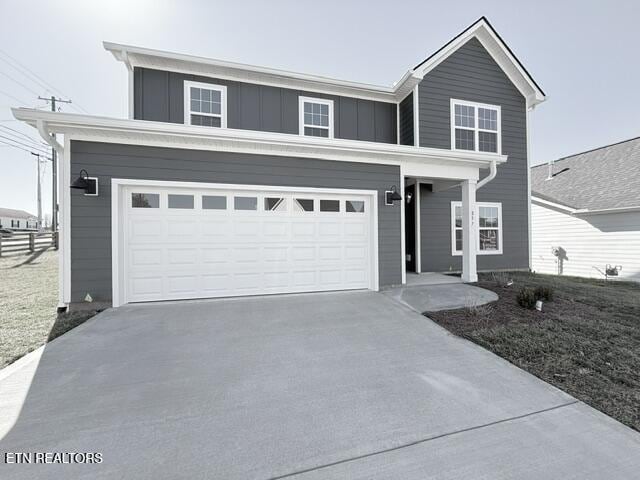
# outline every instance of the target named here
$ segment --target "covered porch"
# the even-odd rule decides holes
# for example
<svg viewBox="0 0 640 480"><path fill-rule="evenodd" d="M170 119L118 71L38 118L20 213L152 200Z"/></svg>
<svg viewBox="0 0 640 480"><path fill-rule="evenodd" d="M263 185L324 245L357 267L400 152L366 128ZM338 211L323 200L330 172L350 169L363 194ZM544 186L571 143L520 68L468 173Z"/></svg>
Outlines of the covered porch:
<svg viewBox="0 0 640 480"><path fill-rule="evenodd" d="M478 230L476 208L476 191L495 178L498 160L481 164L448 166L447 170L448 176L439 176L438 168L434 165L421 165L414 169L404 168L402 179L402 230L403 284L407 286L420 285L438 285L452 283L477 283ZM449 267L449 271L441 270L433 271L424 267L422 244L430 233L431 225L424 225L421 202L425 202L424 192L431 194L453 190L460 189L458 210L462 215L457 221L449 215L454 206L445 212L439 212L437 221L441 231L446 224L446 239L441 234L437 241L443 243L442 249L447 251L447 255L453 255L452 251L457 250L455 261L456 267ZM443 273L459 274L459 276L451 275L443 275ZM456 229L451 225L456 221Z"/></svg>

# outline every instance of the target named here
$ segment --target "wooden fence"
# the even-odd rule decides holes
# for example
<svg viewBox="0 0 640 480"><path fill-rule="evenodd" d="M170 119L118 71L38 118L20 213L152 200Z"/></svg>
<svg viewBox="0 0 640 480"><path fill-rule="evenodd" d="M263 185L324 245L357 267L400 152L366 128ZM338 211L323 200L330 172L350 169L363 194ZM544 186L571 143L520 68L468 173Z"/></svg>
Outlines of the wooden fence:
<svg viewBox="0 0 640 480"><path fill-rule="evenodd" d="M58 232L30 232L28 233L17 233L7 236L0 235L0 256L13 253L28 252L34 252L38 250L46 249L52 247L57 250L58 248Z"/></svg>

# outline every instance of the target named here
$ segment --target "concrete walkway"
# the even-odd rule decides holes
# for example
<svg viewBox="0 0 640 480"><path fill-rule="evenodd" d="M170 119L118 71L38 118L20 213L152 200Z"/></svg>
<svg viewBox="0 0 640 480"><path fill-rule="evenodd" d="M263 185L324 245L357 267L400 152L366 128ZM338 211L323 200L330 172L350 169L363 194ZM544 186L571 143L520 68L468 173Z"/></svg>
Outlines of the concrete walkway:
<svg viewBox="0 0 640 480"><path fill-rule="evenodd" d="M438 283L439 278L434 280L430 278L429 282L425 284L415 282L411 284L407 280L407 286L388 289L382 291L383 294L419 313L479 306L498 300L498 296L494 292L475 286L461 283L461 281L453 282L447 278L445 283Z"/></svg>
<svg viewBox="0 0 640 480"><path fill-rule="evenodd" d="M640 469L640 438L639 434L475 345L454 336L402 304L375 292L347 292L126 306L106 311L48 345L0 378L0 420L8 433L0 442L0 452L100 452L103 463L84 465L6 465L0 459L0 478L23 479L56 478L104 478L171 479L177 478L270 479L509 479L573 478L578 479L635 479Z"/></svg>

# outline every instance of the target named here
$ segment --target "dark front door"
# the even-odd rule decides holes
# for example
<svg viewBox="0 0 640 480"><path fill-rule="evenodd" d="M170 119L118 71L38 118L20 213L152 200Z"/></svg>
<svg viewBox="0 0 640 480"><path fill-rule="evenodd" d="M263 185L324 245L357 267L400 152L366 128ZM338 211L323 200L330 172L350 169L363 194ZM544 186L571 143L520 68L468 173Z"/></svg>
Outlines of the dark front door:
<svg viewBox="0 0 640 480"><path fill-rule="evenodd" d="M405 259L407 272L416 272L416 259L415 250L416 246L415 239L415 185L405 187L405 194L403 200L405 203L405 251L406 257Z"/></svg>

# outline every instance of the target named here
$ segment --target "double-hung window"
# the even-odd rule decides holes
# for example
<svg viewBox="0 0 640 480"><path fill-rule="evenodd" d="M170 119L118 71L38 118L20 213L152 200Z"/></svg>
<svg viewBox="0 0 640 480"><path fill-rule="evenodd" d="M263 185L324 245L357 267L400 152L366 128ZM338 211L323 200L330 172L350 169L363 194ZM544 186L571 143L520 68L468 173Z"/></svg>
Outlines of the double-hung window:
<svg viewBox="0 0 640 480"><path fill-rule="evenodd" d="M212 127L227 127L226 110L226 86L198 82L184 81L184 100L185 124Z"/></svg>
<svg viewBox="0 0 640 480"><path fill-rule="evenodd" d="M502 203L486 203L476 202L477 234L477 253L481 255L498 254L503 254L502 221ZM462 202L452 202L451 206L452 242L452 255L462 255L462 241L463 237L462 224Z"/></svg>
<svg viewBox="0 0 640 480"><path fill-rule="evenodd" d="M452 99L451 104L451 142L453 150L461 150L501 154L501 118L499 106L474 103Z"/></svg>
<svg viewBox="0 0 640 480"><path fill-rule="evenodd" d="M333 138L333 100L305 97L300 96L299 99L299 135L332 138Z"/></svg>

